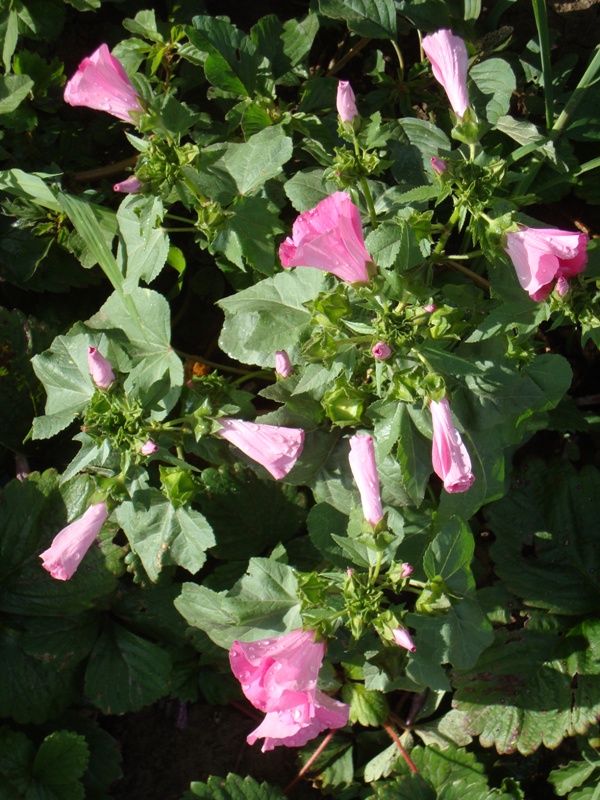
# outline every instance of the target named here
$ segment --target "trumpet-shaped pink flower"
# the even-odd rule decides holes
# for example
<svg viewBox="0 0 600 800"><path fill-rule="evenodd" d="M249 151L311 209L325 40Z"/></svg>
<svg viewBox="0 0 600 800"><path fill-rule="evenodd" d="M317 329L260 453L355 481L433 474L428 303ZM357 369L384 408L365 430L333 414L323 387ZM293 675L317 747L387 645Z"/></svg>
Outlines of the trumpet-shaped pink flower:
<svg viewBox="0 0 600 800"><path fill-rule="evenodd" d="M524 227L517 231L507 233L504 249L511 259L515 268L518 279L521 285L535 301L541 301L549 295L555 285L558 293L563 296L569 289L568 279L582 272L585 268L587 261L587 253L586 249L589 238L584 234L548 228L536 228Z"/></svg>
<svg viewBox="0 0 600 800"><path fill-rule="evenodd" d="M317 690L317 676L322 663L325 647L324 643L314 643L314 632L297 630L288 634L250 643L235 641L230 652L230 662L233 673L240 682L245 695L255 707L266 713L264 720L246 739L252 745L258 738L264 738L263 752L273 749L276 745L301 746L324 730L343 726L348 722L349 707Z"/></svg>
<svg viewBox="0 0 600 800"><path fill-rule="evenodd" d="M393 636L395 641L399 646L404 648L411 652L416 652L416 646L413 641L408 631L401 627L397 627L393 632Z"/></svg>
<svg viewBox="0 0 600 800"><path fill-rule="evenodd" d="M43 567L57 580L69 580L77 569L86 552L98 535L109 513L105 501L91 505L81 517L61 530L54 538L50 547L40 555Z"/></svg>
<svg viewBox="0 0 600 800"><path fill-rule="evenodd" d="M291 376L294 371L288 355L283 349L275 352L275 371L278 376L285 379Z"/></svg>
<svg viewBox="0 0 600 800"><path fill-rule="evenodd" d="M104 111L127 122L133 121L130 112L141 110L137 93L122 65L110 52L106 44L102 44L91 56L83 59L76 73L67 83L64 93L64 100L72 106L82 106Z"/></svg>
<svg viewBox="0 0 600 800"><path fill-rule="evenodd" d="M460 493L468 490L475 479L471 469L471 461L467 450L458 431L453 423L449 403L446 397L438 402L431 400L430 405L433 427L432 462L435 473L443 480L445 489L450 493Z"/></svg>
<svg viewBox="0 0 600 800"><path fill-rule="evenodd" d="M302 429L274 426L229 418L219 418L218 422L222 428L216 433L234 445L250 458L265 467L275 479L281 479L291 470L302 452L305 434Z"/></svg>
<svg viewBox="0 0 600 800"><path fill-rule="evenodd" d="M385 360L389 358L392 354L392 350L387 343L381 341L378 342L372 347L371 352L376 360Z"/></svg>
<svg viewBox="0 0 600 800"><path fill-rule="evenodd" d="M142 190L143 185L137 178L134 174L128 178L118 183L114 184L113 189L115 192L126 193L138 193Z"/></svg>
<svg viewBox="0 0 600 800"><path fill-rule="evenodd" d="M373 438L367 434L356 434L350 438L350 450L349 461L352 473L360 494L365 519L374 527L382 520L383 515L378 476L375 458Z"/></svg>
<svg viewBox="0 0 600 800"><path fill-rule="evenodd" d="M359 115L355 100L355 96L349 81L344 81L340 80L338 84L336 102L336 107L340 118L343 123L352 123L355 118Z"/></svg>
<svg viewBox="0 0 600 800"><path fill-rule="evenodd" d="M330 272L348 283L367 282L369 278L367 266L372 260L365 247L359 210L345 192L336 192L319 203L316 207L301 214L294 223L292 237L287 237L279 249L279 255L284 268L299 266L311 267Z"/></svg>
<svg viewBox="0 0 600 800"><path fill-rule="evenodd" d="M442 29L423 38L422 43L423 50L431 62L433 74L437 81L443 86L453 110L458 117L462 118L469 104L466 82L468 69L468 54L464 41L447 29Z"/></svg>
<svg viewBox="0 0 600 800"><path fill-rule="evenodd" d="M98 388L105 390L116 380L111 364L95 347L88 347L88 365L90 373L94 382Z"/></svg>
<svg viewBox="0 0 600 800"><path fill-rule="evenodd" d="M153 454L157 452L159 448L155 442L150 439L148 439L146 443L141 446L140 450L141 454L148 456Z"/></svg>

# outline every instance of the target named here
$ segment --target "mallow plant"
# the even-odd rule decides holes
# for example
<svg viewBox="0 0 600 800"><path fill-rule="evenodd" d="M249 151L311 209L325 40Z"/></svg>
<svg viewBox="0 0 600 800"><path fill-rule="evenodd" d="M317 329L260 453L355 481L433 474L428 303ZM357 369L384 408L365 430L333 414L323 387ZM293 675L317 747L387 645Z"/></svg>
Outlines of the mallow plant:
<svg viewBox="0 0 600 800"><path fill-rule="evenodd" d="M518 114L515 93L552 91L545 49L540 82L504 51L507 41L486 42L478 4L466 4L464 17L450 4L372 3L353 5L322 0L300 19L263 18L246 34L221 16L159 21L150 9L123 23L131 35L111 49L101 41L64 86L64 102L114 116L113 136L133 154L105 175L110 181L74 194L49 163L46 171L8 168L0 176L7 212L23 228L104 273L111 291L86 320L74 315L31 360L46 395L45 413L34 413L30 443L73 432L78 449L48 480L63 506L64 525L50 532L40 516L5 579L0 609L26 628L36 605L21 606L20 582L33 575L35 601L96 581L78 612L106 606L128 618L115 587L156 599L151 642L123 626L107 635L129 666L118 677L142 689L112 706L100 699L101 644L87 665L91 701L118 714L167 694L191 701L196 695L175 669L224 683L215 699L246 698L263 716L247 743L302 748L305 767L328 793L343 797L459 797L470 780L478 798L523 798L509 764L485 774L483 748L526 755L592 735L599 712L596 520L590 509L600 482L596 466L564 453L557 463L514 456L549 434L588 431L598 424L568 394L574 383L569 350L553 345L552 332L565 331L589 350L599 345L597 242L573 220L568 229L549 228L543 202L587 191L581 178L599 164L579 157L581 122L574 109L600 66L597 54L571 95L562 85L545 123ZM317 67L315 41L333 29L361 38L327 68ZM185 315L199 331L213 327L188 309L198 299L219 309L218 346L177 327ZM34 472L5 490L10 501L41 480ZM143 677L156 658L160 680ZM548 33L537 15L541 48Z"/></svg>

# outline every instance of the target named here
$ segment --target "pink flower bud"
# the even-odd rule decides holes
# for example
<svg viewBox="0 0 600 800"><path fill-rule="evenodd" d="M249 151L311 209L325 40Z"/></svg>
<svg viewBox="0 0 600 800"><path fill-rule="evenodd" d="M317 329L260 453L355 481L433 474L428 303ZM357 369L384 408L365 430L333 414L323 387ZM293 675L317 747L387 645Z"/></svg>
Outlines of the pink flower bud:
<svg viewBox="0 0 600 800"><path fill-rule="evenodd" d="M393 636L395 641L399 646L404 648L411 652L416 652L416 646L413 641L408 631L401 627L397 627L393 632Z"/></svg>
<svg viewBox="0 0 600 800"><path fill-rule="evenodd" d="M432 313L436 310L436 306L433 304L426 304L428 305L424 305L423 308L426 312L431 313Z"/></svg>
<svg viewBox="0 0 600 800"><path fill-rule="evenodd" d="M434 77L443 86L453 110L458 117L462 118L469 104L466 82L468 69L468 54L464 41L447 29L442 29L423 38L422 43L422 49L430 60Z"/></svg>
<svg viewBox="0 0 600 800"><path fill-rule="evenodd" d="M376 360L384 360L388 359L392 355L392 351L388 344L381 341L378 342L372 347L371 352Z"/></svg>
<svg viewBox="0 0 600 800"><path fill-rule="evenodd" d="M431 400L430 405L433 427L432 458L433 468L436 474L443 480L445 489L450 493L458 493L467 491L475 480L474 476L471 470L471 461L467 450L458 431L453 423L449 403L446 397L438 402Z"/></svg>
<svg viewBox="0 0 600 800"><path fill-rule="evenodd" d="M557 291L562 297L569 289L568 279L582 272L587 264L587 246L589 239L585 234L548 228L534 228L523 226L520 230L506 234L503 248L512 260L520 284L534 301L542 301L548 296L556 284Z"/></svg>
<svg viewBox="0 0 600 800"><path fill-rule="evenodd" d="M106 44L102 44L90 57L84 58L74 76L67 82L64 93L64 100L72 106L82 106L104 111L127 122L133 121L130 112L141 110L137 93L122 65L110 52Z"/></svg>
<svg viewBox="0 0 600 800"><path fill-rule="evenodd" d="M134 174L128 178L118 183L114 184L113 189L115 192L128 193L138 193L142 190L143 185L137 178Z"/></svg>
<svg viewBox="0 0 600 800"><path fill-rule="evenodd" d="M147 440L147 441L140 449L141 454L148 456L153 454L157 452L159 448L157 444L150 439Z"/></svg>
<svg viewBox="0 0 600 800"><path fill-rule="evenodd" d="M50 547L40 555L43 567L57 580L69 580L77 569L82 559L89 548L98 535L108 515L107 507L105 502L100 502L88 508L86 512L78 519L61 530L54 538Z"/></svg>
<svg viewBox="0 0 600 800"><path fill-rule="evenodd" d="M447 163L445 160L435 157L431 157L430 161L433 169L438 175L440 175L447 170Z"/></svg>
<svg viewBox="0 0 600 800"><path fill-rule="evenodd" d="M235 640L230 652L230 662L233 673L240 682L245 696L256 708L265 713L265 718L258 727L248 735L247 741L251 746L257 739L264 738L263 752L271 750L276 746L300 747L324 730L342 727L348 723L349 706L329 697L317 689L317 680L325 649L324 642L314 642L314 631L297 630L280 636L248 643Z"/></svg>
<svg viewBox="0 0 600 800"><path fill-rule="evenodd" d="M284 268L302 266L311 267L330 272L348 283L361 282L365 283L369 281L368 265L373 261L365 248L360 213L348 195L343 192L336 192L319 203L316 207L301 214L294 223L292 237L287 237L279 249L279 255Z"/></svg>
<svg viewBox="0 0 600 800"><path fill-rule="evenodd" d="M344 81L340 80L338 83L336 103L337 110L340 118L343 123L352 123L355 118L359 115L356 105L355 96L349 81Z"/></svg>
<svg viewBox="0 0 600 800"><path fill-rule="evenodd" d="M413 566L407 563L402 563L402 567L401 576L402 579L409 577L412 574L413 570Z"/></svg>
<svg viewBox="0 0 600 800"><path fill-rule="evenodd" d="M112 367L109 361L104 357L100 353L95 347L88 347L88 365L91 376L97 387L104 390L108 389L112 383L116 380Z"/></svg>
<svg viewBox="0 0 600 800"><path fill-rule="evenodd" d="M277 375L283 379L287 378L293 374L294 370L286 351L280 350L275 352L275 370Z"/></svg>
<svg viewBox="0 0 600 800"><path fill-rule="evenodd" d="M265 467L275 479L280 479L286 476L293 467L302 452L305 434L302 429L273 426L229 418L219 418L218 422L221 428L216 434L227 440L253 460Z"/></svg>
<svg viewBox="0 0 600 800"><path fill-rule="evenodd" d="M350 450L349 461L352 473L360 493L364 518L374 527L382 520L383 514L375 456L373 438L366 434L356 434L350 438Z"/></svg>

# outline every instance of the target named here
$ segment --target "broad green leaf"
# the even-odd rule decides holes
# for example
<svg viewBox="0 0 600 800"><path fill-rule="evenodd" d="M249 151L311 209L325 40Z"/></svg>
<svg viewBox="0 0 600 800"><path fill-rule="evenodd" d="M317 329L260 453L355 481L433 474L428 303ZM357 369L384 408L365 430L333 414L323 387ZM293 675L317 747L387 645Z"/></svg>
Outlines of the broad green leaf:
<svg viewBox="0 0 600 800"><path fill-rule="evenodd" d="M0 76L0 114L7 114L17 109L33 88L34 82L28 75L7 75L5 76Z"/></svg>
<svg viewBox="0 0 600 800"><path fill-rule="evenodd" d="M129 631L117 623L112 622L107 624L90 656L85 677L85 694L104 714L120 714L141 709L168 694L171 669L171 661L166 651L147 640Z"/></svg>
<svg viewBox="0 0 600 800"><path fill-rule="evenodd" d="M449 140L444 132L428 121L409 117L400 119L400 124L406 135L411 145L414 145L420 152L424 163L430 170L430 160L432 155L438 155L450 152L452 148Z"/></svg>
<svg viewBox="0 0 600 800"><path fill-rule="evenodd" d="M319 168L313 168L297 171L284 185L284 189L293 207L297 212L301 213L309 209L313 208L335 190L333 186L323 180L323 170Z"/></svg>
<svg viewBox="0 0 600 800"><path fill-rule="evenodd" d="M205 631L216 644L229 650L236 639L255 640L288 632L301 626L297 582L293 568L270 559L254 558L249 562L248 573L228 592L214 592L203 586L189 583L183 584L182 592L175 602L177 608L190 625Z"/></svg>
<svg viewBox="0 0 600 800"><path fill-rule="evenodd" d="M484 111L483 117L494 126L499 118L507 114L509 109L511 97L516 88L516 80L513 71L508 62L500 58L490 58L472 67L469 73L470 78L476 85L478 92L471 95L471 99L478 111Z"/></svg>
<svg viewBox="0 0 600 800"><path fill-rule="evenodd" d="M86 770L89 759L89 749L84 736L79 735L71 731L61 730L54 732L45 738L38 750L33 764L32 773L34 780L51 790L62 791L66 794L72 789L69 785L78 781ZM83 786L81 786L81 795L83 799Z"/></svg>
<svg viewBox="0 0 600 800"><path fill-rule="evenodd" d="M259 282L255 285L218 302L225 312L225 320L219 342L221 349L231 357L243 363L272 367L275 350L286 350L293 363L298 359L301 345L311 332L311 315L304 305L307 301L315 298L319 292L324 291L329 283L328 276L320 270L309 268L295 268Z"/></svg>
<svg viewBox="0 0 600 800"><path fill-rule="evenodd" d="M273 126L263 130L251 137L247 142L239 144L230 143L222 160L224 166L234 179L240 195L251 195L260 190L269 179L277 177L280 173L282 167L292 156L292 140L284 134L283 129L278 126Z"/></svg>
<svg viewBox="0 0 600 800"><path fill-rule="evenodd" d="M419 247L415 234L405 220L397 220L393 222L384 222L367 236L365 245L374 262L380 267L387 269L395 266L402 271L409 269L423 262L423 255Z"/></svg>
<svg viewBox="0 0 600 800"><path fill-rule="evenodd" d="M402 402L396 406L398 418L398 427L397 460L401 470L403 486L415 506L419 506L423 500L431 470L431 443L419 431L414 424L408 406Z"/></svg>
<svg viewBox="0 0 600 800"><path fill-rule="evenodd" d="M312 507L307 518L307 524L310 538L314 546L321 552L323 556L335 566L345 569L353 562L345 553L343 549L332 536L345 537L348 525L348 516L327 503L321 502Z"/></svg>
<svg viewBox="0 0 600 800"><path fill-rule="evenodd" d="M366 690L363 683L347 682L342 689L342 700L350 705L350 722L362 725L379 727L386 721L389 711L385 696L382 692Z"/></svg>
<svg viewBox="0 0 600 800"><path fill-rule="evenodd" d="M436 536L427 549L424 556L423 565L428 578L432 580L439 576L452 591L462 595L471 593L475 587L475 583L470 566L473 558L475 545L473 536L467 525L457 517L453 517Z"/></svg>
<svg viewBox="0 0 600 800"><path fill-rule="evenodd" d="M598 519L596 507L600 489L600 473L593 466L587 466L578 474L569 462L562 460L547 464L538 460L527 463L517 474L515 486L507 497L491 505L488 510L490 526L497 538L491 550L496 571L512 592L521 597L528 606L547 609L553 613L575 615L596 613L600 599L600 566L597 543Z"/></svg>
<svg viewBox="0 0 600 800"><path fill-rule="evenodd" d="M33 744L24 733L14 731L7 727L1 727L0 732L0 789L5 790L2 784L2 779L7 781L14 793L7 796L6 800L16 800L23 797L30 782L31 767L35 754L35 748Z"/></svg>
<svg viewBox="0 0 600 800"><path fill-rule="evenodd" d="M364 37L375 38L396 39L396 8L393 0L319 0L319 8L322 14L332 18L345 20L349 28Z"/></svg>
<svg viewBox="0 0 600 800"><path fill-rule="evenodd" d="M284 232L276 210L266 198L258 197L243 197L231 207L226 226L218 234L213 244L214 248L222 253L242 270L248 265L265 275L272 275L275 267L275 254L274 235Z"/></svg>
<svg viewBox="0 0 600 800"><path fill-rule="evenodd" d="M148 197L130 194L121 204L117 213L117 218L122 239L122 257L125 277L123 284L123 291L129 294L139 283L141 279L148 284L160 273L166 261L169 250L169 240L167 234L162 230L161 225L164 212L161 199L157 197Z"/></svg>
<svg viewBox="0 0 600 800"><path fill-rule="evenodd" d="M128 538L134 552L138 554L147 573L151 580L156 581L163 566L174 563L178 564L194 574L201 568L206 559L206 550L214 544L214 536L210 525L202 514L188 507L175 508L167 498L157 489L149 489L134 493L131 501L124 501L117 510L117 518Z"/></svg>
<svg viewBox="0 0 600 800"><path fill-rule="evenodd" d="M203 800L283 800L284 796L281 790L264 782L259 784L252 776L241 777L230 772L226 778L210 776L206 783L194 782L190 783L190 791L185 793L182 800L194 800L199 797Z"/></svg>
<svg viewBox="0 0 600 800"><path fill-rule="evenodd" d="M57 212L61 211L61 206L55 195L43 179L57 176L41 173L27 173L19 169L0 171L0 188L10 194L30 201L43 207Z"/></svg>

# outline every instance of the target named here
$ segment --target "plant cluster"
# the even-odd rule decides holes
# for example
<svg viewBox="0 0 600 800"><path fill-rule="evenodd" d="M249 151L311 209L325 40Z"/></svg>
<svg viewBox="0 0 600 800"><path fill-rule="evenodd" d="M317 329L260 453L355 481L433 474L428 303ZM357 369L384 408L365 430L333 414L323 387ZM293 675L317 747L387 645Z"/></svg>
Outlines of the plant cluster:
<svg viewBox="0 0 600 800"><path fill-rule="evenodd" d="M544 2L532 0L538 36L515 54L509 29L491 36L501 11L486 19L479 2L317 0L298 18L263 17L247 31L193 3L169 3L164 16L143 8L122 21L128 35L112 47L99 40L71 74L40 40L58 36L36 2L13 0L3 12L2 140L0 264L5 337L0 364L5 419L0 438L18 457L18 475L2 488L0 553L0 787L9 797L104 798L120 770L111 740L95 722L72 711L80 697L106 715L134 711L170 695L182 702L247 699L264 717L247 742L298 748L314 783L337 798L524 798L534 771L515 769L512 753L535 758L546 748L561 754L548 778L556 793L577 800L596 797L600 700L600 594L595 503L600 487L597 402L583 366L598 364L600 257L594 232L574 218L557 228L552 208L578 198L596 204L598 157L588 158L599 112L588 91L600 69L597 49L586 68L568 58L553 64ZM186 797L280 797L280 790L234 776L192 785ZM107 12L99 0L71 0L74 9L46 0L70 19ZM316 51L339 37L343 40L325 67Z"/></svg>

